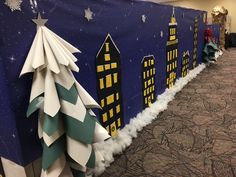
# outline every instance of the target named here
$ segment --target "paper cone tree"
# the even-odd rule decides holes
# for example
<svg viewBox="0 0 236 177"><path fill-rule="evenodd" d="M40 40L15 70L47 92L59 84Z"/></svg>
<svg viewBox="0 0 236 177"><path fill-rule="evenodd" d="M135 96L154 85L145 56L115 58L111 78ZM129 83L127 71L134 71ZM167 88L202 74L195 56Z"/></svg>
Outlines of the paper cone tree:
<svg viewBox="0 0 236 177"><path fill-rule="evenodd" d="M37 24L37 31L33 42L21 72L20 76L26 73L34 72L30 100L27 112L27 117L31 116L36 111L38 111L38 134L43 143L42 166L42 172L41 176L48 177L79 176L83 176L87 169L94 168L96 158L101 158L99 152L95 152L92 144L109 138L107 131L100 125L91 109L92 108L101 108L96 102L75 79L71 70L78 72L80 70L75 63L78 59L71 53L80 52L80 51L54 33L43 25L48 21L41 18L40 13L37 19L32 20Z"/></svg>

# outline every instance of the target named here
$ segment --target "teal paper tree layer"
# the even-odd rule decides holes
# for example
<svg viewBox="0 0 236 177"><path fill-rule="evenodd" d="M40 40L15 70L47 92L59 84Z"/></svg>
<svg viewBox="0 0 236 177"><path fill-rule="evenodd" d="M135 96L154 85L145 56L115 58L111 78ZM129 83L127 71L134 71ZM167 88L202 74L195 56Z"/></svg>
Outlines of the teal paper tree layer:
<svg viewBox="0 0 236 177"><path fill-rule="evenodd" d="M42 163L42 172L41 176L48 177L79 176L83 176L86 171L95 167L95 160L102 160L101 155L93 149L93 143L99 142L109 138L107 131L100 125L90 108L101 108L96 102L74 78L72 71L78 72L80 70L75 63L77 60L72 53L79 52L79 50L61 38L44 26L47 20L41 18L40 13L37 19L32 20L37 24L37 32L21 72L20 76L26 73L34 72L29 106L26 117L30 117L35 111L38 111L38 133L39 137L42 141L43 146Z"/></svg>

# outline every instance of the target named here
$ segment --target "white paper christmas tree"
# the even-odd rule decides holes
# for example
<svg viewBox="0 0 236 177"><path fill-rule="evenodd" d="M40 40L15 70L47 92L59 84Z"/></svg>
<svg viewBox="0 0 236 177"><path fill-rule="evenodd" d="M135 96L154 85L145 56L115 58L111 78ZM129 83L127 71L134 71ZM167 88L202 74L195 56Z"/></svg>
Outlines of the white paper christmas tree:
<svg viewBox="0 0 236 177"><path fill-rule="evenodd" d="M32 72L34 73L29 105L27 113L27 118L36 111L39 111L38 122L38 132L39 138L43 140L42 172L41 176L47 177L79 176L83 176L87 169L95 168L95 160L103 160L99 152L95 152L92 144L109 138L107 131L102 127L96 119L95 115L90 108L101 108L96 102L75 79L71 70L78 72L80 70L75 63L78 59L71 53L80 52L79 50L61 38L43 25L48 21L46 19L42 19L39 13L38 18L33 20L37 25L37 31L33 42L21 72L20 76L26 73ZM70 170L72 168L72 174Z"/></svg>

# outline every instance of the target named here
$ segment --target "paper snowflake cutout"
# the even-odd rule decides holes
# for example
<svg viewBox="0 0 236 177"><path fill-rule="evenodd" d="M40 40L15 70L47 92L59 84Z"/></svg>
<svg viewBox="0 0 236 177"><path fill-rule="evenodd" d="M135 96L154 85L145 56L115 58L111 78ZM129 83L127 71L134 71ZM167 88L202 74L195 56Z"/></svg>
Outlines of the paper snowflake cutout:
<svg viewBox="0 0 236 177"><path fill-rule="evenodd" d="M88 8L84 10L85 14L85 18L89 21L93 19L93 12L89 9L91 8Z"/></svg>
<svg viewBox="0 0 236 177"><path fill-rule="evenodd" d="M9 58L11 63L12 63L16 60L14 56L13 55Z"/></svg>
<svg viewBox="0 0 236 177"><path fill-rule="evenodd" d="M22 0L5 0L5 5L9 7L10 8L12 12L16 10L22 11L21 10L21 6Z"/></svg>
<svg viewBox="0 0 236 177"><path fill-rule="evenodd" d="M143 14L141 17L143 23L145 23L147 18L146 15Z"/></svg>

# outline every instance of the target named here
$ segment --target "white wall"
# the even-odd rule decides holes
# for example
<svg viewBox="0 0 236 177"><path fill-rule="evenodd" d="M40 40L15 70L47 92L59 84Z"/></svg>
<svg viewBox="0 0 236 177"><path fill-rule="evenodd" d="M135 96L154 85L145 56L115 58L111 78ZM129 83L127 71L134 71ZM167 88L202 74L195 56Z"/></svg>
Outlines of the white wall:
<svg viewBox="0 0 236 177"><path fill-rule="evenodd" d="M236 0L180 0L178 1L166 3L171 5L185 7L195 9L203 10L208 11L208 17L210 16L211 18L211 13L212 9L216 6L223 6L229 11L229 15L231 18L231 32L235 32L236 34ZM160 0L149 0L153 2L157 2Z"/></svg>

